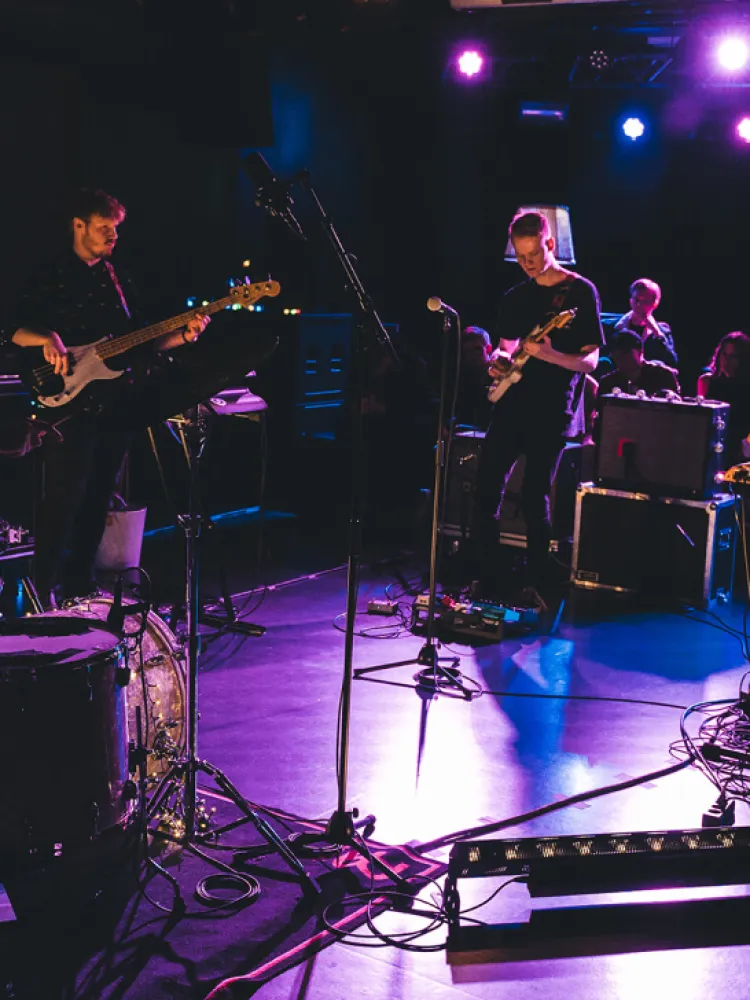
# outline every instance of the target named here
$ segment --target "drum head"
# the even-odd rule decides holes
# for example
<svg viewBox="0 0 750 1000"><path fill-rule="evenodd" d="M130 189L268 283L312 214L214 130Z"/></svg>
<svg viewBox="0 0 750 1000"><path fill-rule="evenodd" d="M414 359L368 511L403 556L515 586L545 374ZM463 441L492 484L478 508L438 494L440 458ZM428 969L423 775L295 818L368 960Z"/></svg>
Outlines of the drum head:
<svg viewBox="0 0 750 1000"><path fill-rule="evenodd" d="M0 629L0 670L37 668L59 666L72 666L98 660L99 654L108 655L120 645L120 639L102 623L71 616L48 617L37 616L22 619L2 625Z"/></svg>

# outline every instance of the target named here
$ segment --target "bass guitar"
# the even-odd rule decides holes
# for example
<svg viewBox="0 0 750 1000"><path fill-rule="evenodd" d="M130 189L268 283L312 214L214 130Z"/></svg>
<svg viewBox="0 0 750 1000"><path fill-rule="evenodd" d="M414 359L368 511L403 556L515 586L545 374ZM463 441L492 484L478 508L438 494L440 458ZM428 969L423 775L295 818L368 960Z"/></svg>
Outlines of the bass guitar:
<svg viewBox="0 0 750 1000"><path fill-rule="evenodd" d="M243 284L232 288L227 296L156 324L111 339L103 338L88 344L68 349L68 375L54 375L54 365L46 363L34 368L30 367L20 373L24 383L40 404L48 408L64 407L81 394L92 382L116 379L123 375L123 370L109 368L107 361L143 344L180 329L198 314L209 315L234 305L246 307L265 297L277 297L281 289L278 282L271 280L252 284ZM22 363L27 353L32 356L42 354L41 349L26 349L22 353Z"/></svg>
<svg viewBox="0 0 750 1000"><path fill-rule="evenodd" d="M521 380L523 373L523 367L531 356L526 350L526 345L542 341L552 331L566 326L572 321L576 314L576 309L568 309L552 317L544 326L537 326L520 344L511 357L509 367L505 372L494 379L488 391L488 398L490 402L495 403L502 398L511 386Z"/></svg>

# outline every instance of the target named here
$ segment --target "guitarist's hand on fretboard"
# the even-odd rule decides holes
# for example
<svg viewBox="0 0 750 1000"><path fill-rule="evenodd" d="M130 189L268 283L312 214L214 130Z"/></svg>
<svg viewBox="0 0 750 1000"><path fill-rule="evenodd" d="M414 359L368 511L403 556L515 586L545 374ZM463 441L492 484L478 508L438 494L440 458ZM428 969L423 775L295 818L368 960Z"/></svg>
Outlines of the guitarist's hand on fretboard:
<svg viewBox="0 0 750 1000"><path fill-rule="evenodd" d="M554 351L549 336L545 336L541 341L529 341L524 344L524 352L541 360L545 360L550 356L550 352Z"/></svg>

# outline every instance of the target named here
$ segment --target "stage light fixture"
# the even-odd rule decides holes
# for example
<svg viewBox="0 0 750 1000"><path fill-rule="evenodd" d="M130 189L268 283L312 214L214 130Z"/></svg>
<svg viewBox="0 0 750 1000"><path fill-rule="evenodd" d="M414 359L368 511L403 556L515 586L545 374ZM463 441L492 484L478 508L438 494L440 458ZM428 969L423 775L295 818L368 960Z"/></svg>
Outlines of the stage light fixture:
<svg viewBox="0 0 750 1000"><path fill-rule="evenodd" d="M602 71L608 68L610 64L610 59L608 54L604 50L596 49L589 54L589 63L592 68L598 71Z"/></svg>
<svg viewBox="0 0 750 1000"><path fill-rule="evenodd" d="M197 302L197 300L193 297L188 297L186 300L186 304L188 308L192 308L196 306Z"/></svg>
<svg viewBox="0 0 750 1000"><path fill-rule="evenodd" d="M736 72L742 69L747 65L749 52L747 44L743 38L736 36L731 36L723 39L718 46L716 53L717 60L721 68L729 72Z"/></svg>
<svg viewBox="0 0 750 1000"><path fill-rule="evenodd" d="M567 109L565 105L560 105L548 103L534 102L521 102L520 107L520 118L527 120L531 120L552 122L556 122L560 123L565 122L567 115Z"/></svg>
<svg viewBox="0 0 750 1000"><path fill-rule="evenodd" d="M750 144L750 116L745 116L739 120L736 126L736 133L739 139L746 143Z"/></svg>
<svg viewBox="0 0 750 1000"><path fill-rule="evenodd" d="M457 62L459 73L463 76L469 79L476 77L480 74L484 65L484 57L476 50L472 49L463 51L459 56Z"/></svg>
<svg viewBox="0 0 750 1000"><path fill-rule="evenodd" d="M645 126L642 120L636 117L629 117L622 123L622 130L625 136L634 142L643 137L645 132Z"/></svg>

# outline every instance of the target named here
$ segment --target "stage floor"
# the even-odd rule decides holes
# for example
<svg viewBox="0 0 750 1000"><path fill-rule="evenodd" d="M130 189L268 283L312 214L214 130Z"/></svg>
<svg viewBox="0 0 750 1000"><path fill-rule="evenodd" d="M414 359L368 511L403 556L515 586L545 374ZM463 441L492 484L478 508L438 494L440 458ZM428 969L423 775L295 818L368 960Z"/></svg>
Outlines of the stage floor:
<svg viewBox="0 0 750 1000"><path fill-rule="evenodd" d="M679 709L591 700L566 700L565 696L622 697L682 705L735 695L745 668L738 641L717 629L674 613L630 613L562 622L555 636L533 635L475 649L450 643L461 655L461 670L485 688L508 696L486 694L470 703L442 696L426 705L411 689L359 680L354 685L348 803L377 816L376 839L389 843L426 842L445 833L520 814L562 798L663 768L674 762L667 748L679 735ZM208 650L201 675L201 751L227 771L249 797L306 816L327 817L336 805L334 734L345 644L331 621L344 610L346 574L340 570L271 593L253 618L268 627L265 637L240 644L230 636ZM744 995L750 964L750 949L740 947L658 952L517 963L451 971L443 953L413 954L391 948L369 951L339 944L259 989L264 1000L318 999L356 995L394 1000L467 996L537 1000L566 996L644 1000L673 996L691 1000L721 991ZM716 794L705 778L691 770L558 811L497 836L569 834L697 827ZM394 640L356 639L354 664L359 667L410 659L423 643L408 635ZM530 906L526 887L514 884L478 917L497 921L524 919ZM361 608L395 578L385 570L366 573L360 596ZM491 879L462 884L462 902L483 900L496 885ZM401 666L378 679L408 684L416 668ZM740 608L721 608L720 615L741 626ZM387 622L362 614L357 627ZM749 823L746 807L739 806L736 823ZM415 925L385 920L383 927ZM560 904L536 900L534 907Z"/></svg>
<svg viewBox="0 0 750 1000"><path fill-rule="evenodd" d="M739 642L721 630L674 613L632 612L597 618L564 618L554 635L533 634L477 648L450 643L461 656L460 669L489 692L472 701L442 696L425 702L409 686L416 668L406 665L353 684L348 804L377 817L375 837L379 842L420 844L460 829L512 817L563 798L663 768L674 762L668 745L679 737L679 708L596 700L625 697L680 706L736 694L745 668ZM260 639L226 635L207 645L200 668L200 755L221 767L249 799L307 817L328 817L336 805L336 723L344 653L344 635L332 625L345 608L346 572L332 566L328 572L302 574L301 581L271 589L250 619L268 628ZM537 1000L567 996L629 1000L702 1000L717 993L744 997L750 968L750 948L707 948L522 962L451 970L443 952L416 954L390 948L367 950L339 943L259 988L262 1000L321 1000L363 995L373 1000L440 1000L458 996ZM497 836L572 834L697 827L716 794L704 777L689 768L665 778L556 811ZM406 634L398 639L355 639L356 667L408 660L419 651L423 640ZM524 920L531 905L524 885L512 885L478 916L490 921ZM400 592L392 566L365 570L359 608L390 584ZM489 879L462 884L462 902L467 905L485 898L497 883ZM136 980L111 996L149 999L147 964ZM414 921L388 916L379 921L384 928L414 927ZM721 608L720 616L741 628L741 608ZM390 620L359 615L358 627L387 624ZM738 806L737 824L749 823L747 807ZM205 996L175 986L174 997ZM425 940L428 944L444 940L444 929ZM398 571L415 579L407 564L397 564ZM555 901L534 901L534 907L561 905ZM235 946L234 973L243 964Z"/></svg>

